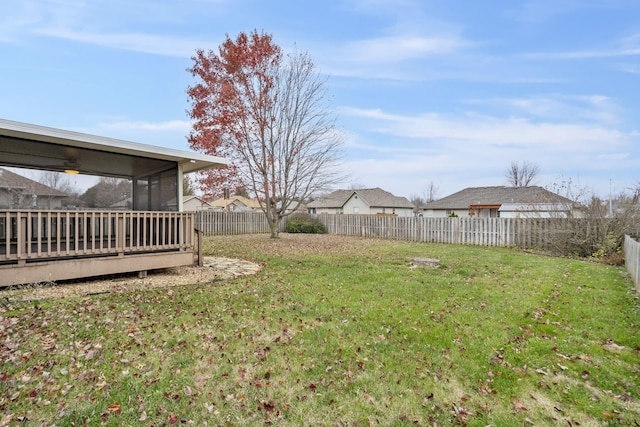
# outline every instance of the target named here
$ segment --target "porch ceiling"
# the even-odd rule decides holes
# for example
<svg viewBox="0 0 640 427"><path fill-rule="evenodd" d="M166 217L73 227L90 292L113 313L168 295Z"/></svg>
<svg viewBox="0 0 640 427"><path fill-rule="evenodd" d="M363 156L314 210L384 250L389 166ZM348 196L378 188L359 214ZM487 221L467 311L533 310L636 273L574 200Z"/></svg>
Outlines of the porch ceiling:
<svg viewBox="0 0 640 427"><path fill-rule="evenodd" d="M217 157L120 140L0 119L0 166L8 166L57 171L68 169L75 169L84 174L128 178L146 176L174 167L176 163L182 164L184 174L228 164L226 159Z"/></svg>

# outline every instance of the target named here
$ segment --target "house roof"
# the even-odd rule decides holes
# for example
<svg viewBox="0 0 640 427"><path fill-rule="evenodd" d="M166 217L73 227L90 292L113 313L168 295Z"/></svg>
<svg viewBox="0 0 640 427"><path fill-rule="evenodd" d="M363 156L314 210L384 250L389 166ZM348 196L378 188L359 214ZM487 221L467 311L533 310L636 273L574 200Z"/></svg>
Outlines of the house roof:
<svg viewBox="0 0 640 427"><path fill-rule="evenodd" d="M362 198L370 207L411 208L415 207L409 200L404 197L396 196L380 188L373 188L371 189L337 190L311 202L306 206L309 208L341 208L355 194Z"/></svg>
<svg viewBox="0 0 640 427"><path fill-rule="evenodd" d="M203 199L203 198L196 195L191 195L187 196L183 196L183 203L186 203L194 199L199 202L203 205L210 205L210 203Z"/></svg>
<svg viewBox="0 0 640 427"><path fill-rule="evenodd" d="M220 198L213 201L209 202L210 205L216 207L226 207L234 202L238 202L243 205L255 209L260 208L259 202L255 200L249 199L243 196L235 195L228 198Z"/></svg>
<svg viewBox="0 0 640 427"><path fill-rule="evenodd" d="M520 187L495 186L491 187L470 187L446 197L426 204L424 209L429 210L456 209L467 209L472 205L500 205L508 203L551 203L574 204L571 200L538 186Z"/></svg>
<svg viewBox="0 0 640 427"><path fill-rule="evenodd" d="M67 194L58 190L42 184L38 182L25 177L2 168L0 168L0 189L18 190L23 194L52 197L68 197Z"/></svg>
<svg viewBox="0 0 640 427"><path fill-rule="evenodd" d="M84 174L127 178L150 175L167 169L176 163L182 165L183 172L188 173L228 164L226 159L218 157L104 137L0 119L0 165L57 171L68 169L75 169Z"/></svg>

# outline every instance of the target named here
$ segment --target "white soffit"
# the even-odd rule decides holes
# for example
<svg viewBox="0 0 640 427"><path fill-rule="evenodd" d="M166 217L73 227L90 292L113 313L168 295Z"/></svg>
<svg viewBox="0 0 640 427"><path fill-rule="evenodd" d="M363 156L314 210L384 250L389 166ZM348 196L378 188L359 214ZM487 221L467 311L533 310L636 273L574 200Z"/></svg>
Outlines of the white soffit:
<svg viewBox="0 0 640 427"><path fill-rule="evenodd" d="M119 154L176 162L183 165L183 172L188 173L229 164L225 158L139 143L65 130L7 120L0 118L0 136L5 136L40 142L51 143L66 146Z"/></svg>

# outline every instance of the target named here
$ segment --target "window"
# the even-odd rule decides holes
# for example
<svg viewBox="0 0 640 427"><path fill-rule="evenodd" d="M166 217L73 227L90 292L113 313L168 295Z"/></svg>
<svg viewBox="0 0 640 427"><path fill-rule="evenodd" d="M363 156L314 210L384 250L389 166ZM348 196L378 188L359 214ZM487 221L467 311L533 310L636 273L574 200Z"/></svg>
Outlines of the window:
<svg viewBox="0 0 640 427"><path fill-rule="evenodd" d="M359 207L355 206L354 208L353 206L353 214L359 214Z"/></svg>

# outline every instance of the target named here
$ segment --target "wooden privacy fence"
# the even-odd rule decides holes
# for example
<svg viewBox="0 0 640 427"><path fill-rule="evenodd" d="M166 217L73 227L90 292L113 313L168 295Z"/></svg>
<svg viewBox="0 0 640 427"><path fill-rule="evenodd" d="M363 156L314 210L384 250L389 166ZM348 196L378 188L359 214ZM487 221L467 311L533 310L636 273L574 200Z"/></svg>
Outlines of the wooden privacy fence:
<svg viewBox="0 0 640 427"><path fill-rule="evenodd" d="M356 215L339 215L321 214L316 217L326 226L328 233L333 234L385 238L390 239L426 242L461 244L471 244L491 246L508 246L513 244L513 233L515 229L511 223L497 218L474 219L460 218L424 218Z"/></svg>
<svg viewBox="0 0 640 427"><path fill-rule="evenodd" d="M567 233L576 233L586 236L599 232L598 228L583 220L571 219L537 218L446 218L402 217L322 214L316 217L327 227L328 233L424 242L492 246L516 246L528 248L556 249L556 246L565 240L561 237Z"/></svg>
<svg viewBox="0 0 640 427"><path fill-rule="evenodd" d="M640 242L639 242L628 235L625 235L624 246L625 264L635 283L637 291L640 291Z"/></svg>
<svg viewBox="0 0 640 427"><path fill-rule="evenodd" d="M365 215L342 215L320 214L313 216L325 225L328 233L332 234L382 238L422 242L480 245L487 246L517 246L521 247L551 249L558 241L557 237L567 232L578 233L585 236L597 232L597 228L582 220L553 219L479 218L444 218L404 217ZM197 211L196 216L196 227L204 233L210 235L266 233L270 231L265 215L261 213L237 213L231 212ZM280 225L280 231L286 230L286 216Z"/></svg>
<svg viewBox="0 0 640 427"><path fill-rule="evenodd" d="M268 224L266 216L261 212L252 212L248 213L242 212L205 211L196 211L196 229L207 235L230 235L245 234L266 233L270 232L270 228ZM286 225L286 220L281 225L281 232Z"/></svg>

